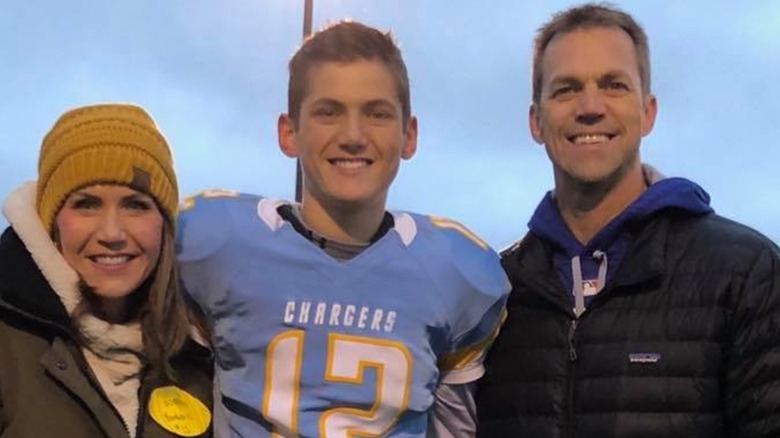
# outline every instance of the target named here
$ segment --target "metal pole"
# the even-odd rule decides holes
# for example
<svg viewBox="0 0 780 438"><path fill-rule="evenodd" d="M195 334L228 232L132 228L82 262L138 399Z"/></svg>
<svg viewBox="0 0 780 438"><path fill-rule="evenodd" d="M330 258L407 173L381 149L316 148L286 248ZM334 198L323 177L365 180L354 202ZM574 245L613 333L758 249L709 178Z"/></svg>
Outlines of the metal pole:
<svg viewBox="0 0 780 438"><path fill-rule="evenodd" d="M313 0L304 0L303 26L302 39L304 41L311 35L312 31ZM300 160L297 160L296 165L295 199L295 201L300 203L302 200L302 172Z"/></svg>
<svg viewBox="0 0 780 438"><path fill-rule="evenodd" d="M310 36L312 32L312 20L313 0L305 0L304 4L303 27L303 38L304 40Z"/></svg>

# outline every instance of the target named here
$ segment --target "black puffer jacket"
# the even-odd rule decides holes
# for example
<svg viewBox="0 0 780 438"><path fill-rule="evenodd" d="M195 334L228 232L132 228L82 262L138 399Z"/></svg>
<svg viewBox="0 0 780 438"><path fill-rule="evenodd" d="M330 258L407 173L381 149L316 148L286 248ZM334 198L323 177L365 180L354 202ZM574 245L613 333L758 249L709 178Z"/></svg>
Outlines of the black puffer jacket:
<svg viewBox="0 0 780 438"><path fill-rule="evenodd" d="M514 287L508 302L508 319L487 360L487 373L481 382L478 397L481 437L563 438L652 437L677 438L780 438L780 254L776 246L756 232L714 214L692 215L680 211L666 210L650 218L637 230L631 231L631 241L618 269L578 319L573 313L570 293L564 288L551 262L553 248L531 232L523 241L503 254L503 263Z"/></svg>

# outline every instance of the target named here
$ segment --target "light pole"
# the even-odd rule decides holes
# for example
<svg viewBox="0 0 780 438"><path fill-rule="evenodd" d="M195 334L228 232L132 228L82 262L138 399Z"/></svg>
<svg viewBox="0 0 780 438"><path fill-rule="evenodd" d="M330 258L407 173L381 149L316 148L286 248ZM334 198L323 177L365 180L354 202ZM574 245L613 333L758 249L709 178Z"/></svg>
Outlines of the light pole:
<svg viewBox="0 0 780 438"><path fill-rule="evenodd" d="M313 0L304 0L303 26L302 41L304 41L311 35L312 31ZM295 201L300 203L302 200L302 172L300 160L296 160L296 170L295 193Z"/></svg>
<svg viewBox="0 0 780 438"><path fill-rule="evenodd" d="M304 3L303 28L303 38L304 40L311 35L312 31L312 18L313 0L305 0Z"/></svg>

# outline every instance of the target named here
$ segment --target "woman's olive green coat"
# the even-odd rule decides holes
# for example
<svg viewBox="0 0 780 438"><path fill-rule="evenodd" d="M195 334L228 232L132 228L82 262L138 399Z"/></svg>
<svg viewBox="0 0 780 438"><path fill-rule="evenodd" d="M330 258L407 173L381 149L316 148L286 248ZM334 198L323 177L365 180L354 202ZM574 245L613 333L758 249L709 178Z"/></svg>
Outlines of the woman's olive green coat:
<svg viewBox="0 0 780 438"><path fill-rule="evenodd" d="M129 434L121 418L99 386L76 342L64 307L41 273L24 245L13 230L7 229L0 239L0 438L128 438ZM191 341L172 361L178 376L177 386L199 400L210 410L212 405L212 369L211 356L207 350ZM167 381L148 378L142 378L137 436L154 438L181 436L165 429L152 418L147 409L151 392L156 388L173 384ZM202 434L193 436L202 437L211 436L211 426Z"/></svg>

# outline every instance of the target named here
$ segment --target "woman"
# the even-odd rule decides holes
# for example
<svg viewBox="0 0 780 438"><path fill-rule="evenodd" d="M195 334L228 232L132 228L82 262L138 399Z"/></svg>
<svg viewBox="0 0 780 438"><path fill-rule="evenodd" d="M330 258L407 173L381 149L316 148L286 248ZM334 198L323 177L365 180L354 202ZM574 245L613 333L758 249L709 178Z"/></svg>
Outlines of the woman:
<svg viewBox="0 0 780 438"><path fill-rule="evenodd" d="M77 108L62 115L41 143L37 183L26 183L9 195L2 210L11 225L0 238L0 437L144 437L211 436L210 422L212 366L209 351L192 339L205 339L196 318L179 293L173 243L178 191L168 144L149 115L136 105L106 104Z"/></svg>

